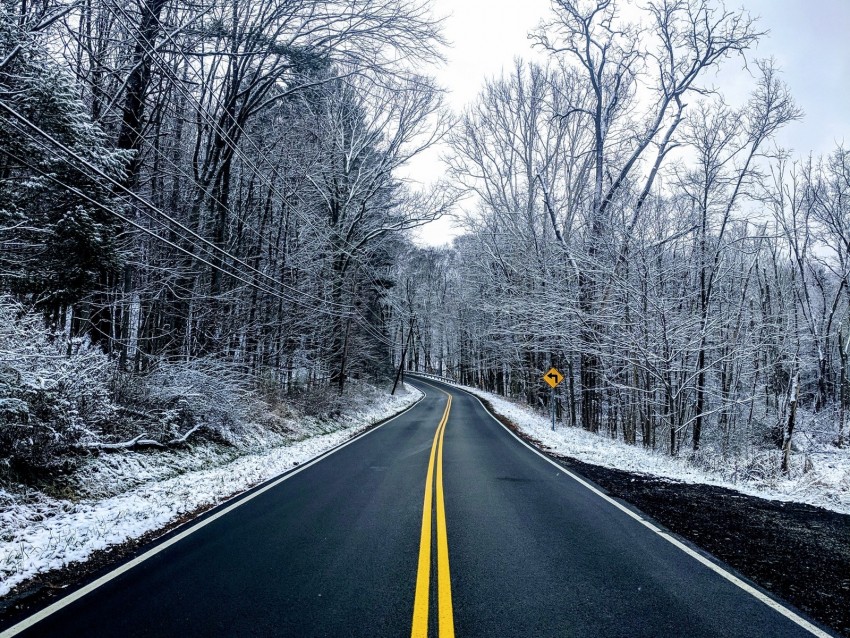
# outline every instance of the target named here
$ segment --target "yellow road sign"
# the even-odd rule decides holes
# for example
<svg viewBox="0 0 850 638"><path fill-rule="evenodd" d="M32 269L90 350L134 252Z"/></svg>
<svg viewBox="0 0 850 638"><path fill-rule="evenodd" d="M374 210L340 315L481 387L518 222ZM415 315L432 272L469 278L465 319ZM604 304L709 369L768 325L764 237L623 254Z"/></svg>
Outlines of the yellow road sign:
<svg viewBox="0 0 850 638"><path fill-rule="evenodd" d="M544 381L553 389L559 385L563 381L564 377L557 369L553 367L543 376Z"/></svg>

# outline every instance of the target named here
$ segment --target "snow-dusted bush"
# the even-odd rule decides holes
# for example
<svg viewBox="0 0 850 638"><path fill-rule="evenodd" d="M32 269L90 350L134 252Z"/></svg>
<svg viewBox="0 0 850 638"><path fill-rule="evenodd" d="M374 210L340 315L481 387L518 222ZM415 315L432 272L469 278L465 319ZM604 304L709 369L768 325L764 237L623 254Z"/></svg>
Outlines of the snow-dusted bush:
<svg viewBox="0 0 850 638"><path fill-rule="evenodd" d="M243 423L250 420L253 404L260 399L254 396L252 379L228 364L210 358L190 361L160 362L150 374L132 377L125 376L121 378L116 398L122 405L132 406L149 418L149 430L156 429L145 433L164 442L179 439L191 431L198 436L230 444L236 444Z"/></svg>
<svg viewBox="0 0 850 638"><path fill-rule="evenodd" d="M145 376L120 372L116 362L84 338L68 342L64 334L48 329L40 312L29 312L11 297L0 295L0 470L12 471L19 477L74 467L82 454L131 449L179 447L198 440L238 446L254 439L258 428L282 434L289 432L283 415L261 399L254 390L254 380L233 365L210 358L190 361L160 362Z"/></svg>
<svg viewBox="0 0 850 638"><path fill-rule="evenodd" d="M0 296L0 463L20 471L52 469L67 462L64 454L81 443L98 438L98 433L112 421L115 411L109 392L112 365L109 359L99 348L93 347L84 339L68 344L62 335L53 334L46 326L40 314L26 312L22 306L6 296Z"/></svg>
<svg viewBox="0 0 850 638"><path fill-rule="evenodd" d="M166 450L204 442L245 449L293 440L325 431L324 422L335 422L347 397L306 395L283 403L276 393L257 388L256 380L231 363L212 358L157 362L147 374L120 372L117 362L86 338L69 341L64 333L47 327L42 313L28 310L9 296L0 295L0 474L12 473L16 479L57 474L57 470L72 470L85 465L86 455L155 449ZM293 410L311 423L304 431L293 429Z"/></svg>

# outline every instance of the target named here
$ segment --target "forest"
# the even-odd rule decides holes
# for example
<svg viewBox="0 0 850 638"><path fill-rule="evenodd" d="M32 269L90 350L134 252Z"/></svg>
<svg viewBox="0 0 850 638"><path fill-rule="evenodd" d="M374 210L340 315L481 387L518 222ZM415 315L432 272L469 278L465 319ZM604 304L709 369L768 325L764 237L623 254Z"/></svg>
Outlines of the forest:
<svg viewBox="0 0 850 638"><path fill-rule="evenodd" d="M499 78L491 79L448 134L447 176L476 203L462 218L464 232L449 249L417 250L403 267L414 347L408 367L435 372L545 410L554 409L559 422L708 466L739 461L753 473L789 472L796 425L805 421L807 438L827 446L845 447L847 437L849 322L850 154L840 146L827 156L797 155L779 145L775 134L804 117L772 59L748 59L749 50L765 35L750 15L709 2L647 2L640 23L626 21L616 2L555 2L550 20L529 35L546 57L545 63L519 60ZM734 62L748 64L752 78L748 100L731 105L714 82L716 68ZM552 366L567 378L552 395L541 377Z"/></svg>
<svg viewBox="0 0 850 638"><path fill-rule="evenodd" d="M2 1L0 21L0 458L14 476L59 471L82 452L173 447L215 432L200 425L229 417L225 406L243 394L275 403L346 391L351 381L390 385L399 369L435 373L556 413L558 422L674 456L752 460L764 449L777 452L775 472L789 472L799 422L830 446L845 447L850 396L850 153L841 146L823 158L780 147L775 134L803 117L774 62L749 53L765 33L749 13L709 0L647 0L634 20L616 0L553 0L549 17L529 35L538 54L487 80L478 98L461 113L451 113L431 66L440 65L446 45L439 18L425 0L167 2L163 0ZM463 233L444 248L417 246L409 231L445 215L456 215ZM746 63L752 76L749 100L733 105L714 82L717 68ZM425 187L404 176L411 159L434 147L444 148L445 178ZM566 381L552 395L540 378L551 366L563 371ZM204 399L188 396L187 386L207 388Z"/></svg>
<svg viewBox="0 0 850 638"><path fill-rule="evenodd" d="M0 451L14 470L46 469L83 450L183 443L200 418L221 418L212 404L252 390L276 398L333 387L341 393L348 377L386 379L392 366L388 328L395 266L407 243L404 231L442 215L451 203L445 188L413 189L396 175L398 167L445 134L442 91L415 66L439 58L442 39L425 4L398 1L177 3L104 1L2 4L0 55L0 276L3 320L0 330ZM204 387L211 395L199 404L186 396L185 387Z"/></svg>

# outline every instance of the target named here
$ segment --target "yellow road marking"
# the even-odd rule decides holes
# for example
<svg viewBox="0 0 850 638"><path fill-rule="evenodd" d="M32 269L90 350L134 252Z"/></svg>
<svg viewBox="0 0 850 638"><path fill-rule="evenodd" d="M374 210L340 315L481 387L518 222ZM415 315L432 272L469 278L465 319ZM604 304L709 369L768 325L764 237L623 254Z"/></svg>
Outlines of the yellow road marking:
<svg viewBox="0 0 850 638"><path fill-rule="evenodd" d="M435 462L436 458L437 492L437 551L438 567L437 571L439 635L448 638L454 637L445 517L444 500L442 485L442 442L451 405L451 395L447 394L448 398L444 412L435 434L430 454L426 478L421 532L411 638L428 638L428 616L430 592L430 579L433 484Z"/></svg>
<svg viewBox="0 0 850 638"><path fill-rule="evenodd" d="M453 614L449 565L442 473L443 441L446 426L444 422L440 436L440 440L437 457L436 476L436 501L437 549L438 601L439 637L444 638L454 638ZM451 396L449 395L449 406L451 402Z"/></svg>

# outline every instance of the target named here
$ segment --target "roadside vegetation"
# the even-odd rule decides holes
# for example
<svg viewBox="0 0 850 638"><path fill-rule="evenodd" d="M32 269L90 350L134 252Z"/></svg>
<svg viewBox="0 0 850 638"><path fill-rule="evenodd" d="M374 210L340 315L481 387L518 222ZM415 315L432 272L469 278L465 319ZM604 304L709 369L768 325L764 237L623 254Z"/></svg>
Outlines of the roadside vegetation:
<svg viewBox="0 0 850 638"><path fill-rule="evenodd" d="M410 289L404 300L410 321L408 365L512 398L544 412L556 411L557 423L690 462L695 468L721 468L725 474L770 481L847 466L850 395L850 154L842 145L821 157L779 146L780 132L807 124L774 60L752 59L751 48L766 35L747 12L712 2L648 2L627 11L624 3L553 1L551 17L530 35L544 60L522 61L489 81L449 134L448 173L471 196L461 235L451 247L419 250L401 267ZM727 93L715 71L725 66L746 64L752 79L748 97ZM542 377L553 366L566 378L552 394Z"/></svg>
<svg viewBox="0 0 850 638"><path fill-rule="evenodd" d="M445 134L442 93L418 68L421 62L438 61L443 39L425 3L396 2L178 4L153 1L68 3L58 0L41 3L0 3L0 481L43 486L59 476L71 474L92 455L183 450L197 444L242 445L256 425L272 436L287 434L282 413L338 417L340 396L360 393L364 382L385 386L393 375L394 264L408 247L407 230L442 215L452 200L448 188L413 189L396 175L400 167Z"/></svg>

